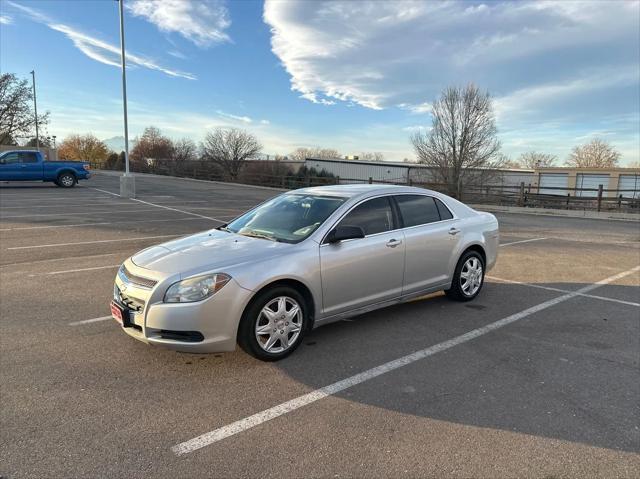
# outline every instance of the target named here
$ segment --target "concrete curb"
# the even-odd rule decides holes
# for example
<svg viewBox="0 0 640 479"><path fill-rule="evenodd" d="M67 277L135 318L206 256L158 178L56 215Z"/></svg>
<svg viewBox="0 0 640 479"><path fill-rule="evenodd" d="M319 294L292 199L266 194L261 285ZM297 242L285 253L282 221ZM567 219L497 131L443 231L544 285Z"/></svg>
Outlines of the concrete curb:
<svg viewBox="0 0 640 479"><path fill-rule="evenodd" d="M538 208L493 205L473 204L469 205L475 209L494 213L498 212L549 216L579 218L625 221L640 222L640 214L630 213L603 212L591 211L569 210ZM234 183L171 176L146 173L131 173L135 176L186 180L186 181L225 185L227 186L231 185L243 188L247 188L267 190L281 192L290 190L280 188ZM121 176L122 172L110 170L92 170L92 174L102 174L108 176Z"/></svg>

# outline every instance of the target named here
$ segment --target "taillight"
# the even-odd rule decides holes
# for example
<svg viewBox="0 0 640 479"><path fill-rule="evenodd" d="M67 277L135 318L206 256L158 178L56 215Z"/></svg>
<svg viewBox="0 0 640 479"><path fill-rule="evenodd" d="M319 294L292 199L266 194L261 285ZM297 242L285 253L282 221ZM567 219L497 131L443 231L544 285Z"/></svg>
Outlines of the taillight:
<svg viewBox="0 0 640 479"><path fill-rule="evenodd" d="M90 170L90 165L88 164L84 164L83 167L86 170Z"/></svg>

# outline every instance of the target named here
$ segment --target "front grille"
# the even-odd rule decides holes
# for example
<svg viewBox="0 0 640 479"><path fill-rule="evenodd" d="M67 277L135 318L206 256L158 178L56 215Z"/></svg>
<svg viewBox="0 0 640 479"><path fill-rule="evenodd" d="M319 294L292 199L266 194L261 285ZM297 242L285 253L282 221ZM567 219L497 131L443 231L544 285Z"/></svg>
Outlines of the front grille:
<svg viewBox="0 0 640 479"><path fill-rule="evenodd" d="M126 267L122 265L118 272L120 277L123 282L128 283L134 284L141 287L149 289L153 288L157 283L157 281L150 279L134 275L128 271Z"/></svg>
<svg viewBox="0 0 640 479"><path fill-rule="evenodd" d="M114 288L114 298L125 306L129 309L136 312L140 312L144 309L145 305L145 301L141 299L130 296L122 292L116 285Z"/></svg>

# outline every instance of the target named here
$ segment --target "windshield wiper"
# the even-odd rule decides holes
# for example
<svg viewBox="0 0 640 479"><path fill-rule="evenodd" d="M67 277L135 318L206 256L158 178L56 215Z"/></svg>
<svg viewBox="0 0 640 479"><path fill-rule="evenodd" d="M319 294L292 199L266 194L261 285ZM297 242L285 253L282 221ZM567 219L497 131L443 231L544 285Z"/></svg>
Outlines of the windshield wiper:
<svg viewBox="0 0 640 479"><path fill-rule="evenodd" d="M271 240L269 241L279 242L279 240L275 237L267 234L254 231L250 231L246 232L238 233L244 236L257 238Z"/></svg>
<svg viewBox="0 0 640 479"><path fill-rule="evenodd" d="M228 228L227 224L224 224L216 228L218 230L232 233L233 231Z"/></svg>

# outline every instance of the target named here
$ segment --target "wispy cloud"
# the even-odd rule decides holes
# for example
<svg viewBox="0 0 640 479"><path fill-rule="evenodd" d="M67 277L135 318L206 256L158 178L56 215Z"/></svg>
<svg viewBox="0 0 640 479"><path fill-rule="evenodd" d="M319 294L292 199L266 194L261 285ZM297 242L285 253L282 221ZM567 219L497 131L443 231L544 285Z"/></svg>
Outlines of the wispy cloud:
<svg viewBox="0 0 640 479"><path fill-rule="evenodd" d="M216 44L231 41L225 30L230 27L231 23L228 10L222 0L199 0L195 1L175 0L135 0L126 7L134 15L144 18L158 27L161 31L178 33L200 47L206 47Z"/></svg>
<svg viewBox="0 0 640 479"><path fill-rule="evenodd" d="M120 49L119 47L84 33L68 25L57 22L35 9L16 3L8 1L8 4L25 14L34 21L44 24L49 28L65 35L74 45L79 50L88 57L98 62L112 66L120 67ZM190 73L180 71L165 67L150 59L139 55L133 54L126 51L127 64L161 72L169 76L195 80L196 76Z"/></svg>
<svg viewBox="0 0 640 479"><path fill-rule="evenodd" d="M252 123L253 121L250 117L231 114L217 109L216 113L221 117L226 119L233 120L248 124Z"/></svg>
<svg viewBox="0 0 640 479"><path fill-rule="evenodd" d="M13 23L13 18L8 15L1 14L0 17L0 24L7 25L9 25Z"/></svg>

